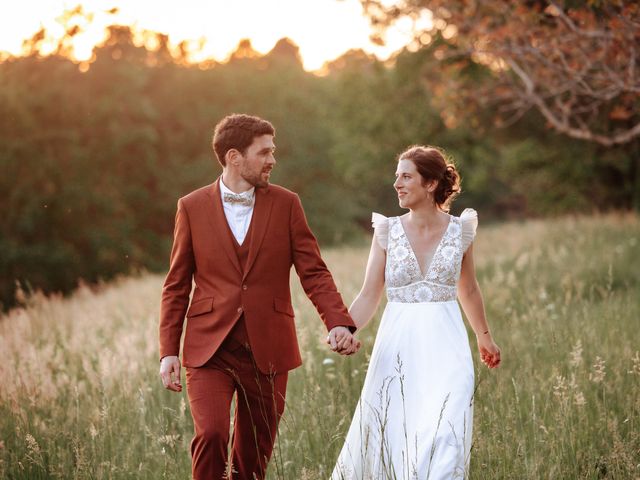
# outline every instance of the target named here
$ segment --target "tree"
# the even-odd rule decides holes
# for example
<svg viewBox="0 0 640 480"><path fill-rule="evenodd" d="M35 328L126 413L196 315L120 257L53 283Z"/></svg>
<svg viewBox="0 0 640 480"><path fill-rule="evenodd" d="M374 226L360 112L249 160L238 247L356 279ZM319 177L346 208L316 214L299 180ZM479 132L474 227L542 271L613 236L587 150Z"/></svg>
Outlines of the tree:
<svg viewBox="0 0 640 480"><path fill-rule="evenodd" d="M432 17L431 28L414 28L415 42L419 44L432 43L436 31L449 40L434 53L445 68L444 76L433 76L432 80L448 85L455 96L440 96L447 100L447 116L452 119L459 118L461 109L468 115L470 105L493 108L497 125L511 125L532 108L541 114L552 129L572 138L590 141L606 147L631 143L640 136L640 3L631 0L547 1L535 0L507 2L496 0L463 0L455 2L440 0L407 0L388 7L388 2L380 0L360 0L374 28L374 37L383 41L385 30L400 18L407 17L416 20L430 13ZM485 83L469 85L462 74L470 63L486 67Z"/></svg>

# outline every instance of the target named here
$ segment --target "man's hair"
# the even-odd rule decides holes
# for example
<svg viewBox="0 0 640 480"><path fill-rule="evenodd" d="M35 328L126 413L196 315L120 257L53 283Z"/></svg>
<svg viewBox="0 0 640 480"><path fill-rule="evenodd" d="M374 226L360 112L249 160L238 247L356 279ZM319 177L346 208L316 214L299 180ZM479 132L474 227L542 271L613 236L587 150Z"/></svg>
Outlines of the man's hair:
<svg viewBox="0 0 640 480"><path fill-rule="evenodd" d="M220 164L224 167L226 166L226 155L229 150L233 149L238 150L243 156L247 149L253 142L254 138L264 135L275 135L275 129L271 123L261 118L244 114L231 114L222 119L215 127L213 138L213 149Z"/></svg>

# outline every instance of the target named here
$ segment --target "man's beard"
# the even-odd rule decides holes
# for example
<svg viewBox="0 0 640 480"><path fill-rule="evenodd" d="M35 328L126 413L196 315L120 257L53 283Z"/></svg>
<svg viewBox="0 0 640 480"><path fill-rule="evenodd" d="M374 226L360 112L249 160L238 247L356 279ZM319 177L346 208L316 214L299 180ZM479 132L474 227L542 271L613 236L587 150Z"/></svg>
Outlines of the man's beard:
<svg viewBox="0 0 640 480"><path fill-rule="evenodd" d="M241 172L242 178L254 187L257 188L266 188L269 184L269 180L263 180L261 176L263 172L262 171L256 174L248 172Z"/></svg>

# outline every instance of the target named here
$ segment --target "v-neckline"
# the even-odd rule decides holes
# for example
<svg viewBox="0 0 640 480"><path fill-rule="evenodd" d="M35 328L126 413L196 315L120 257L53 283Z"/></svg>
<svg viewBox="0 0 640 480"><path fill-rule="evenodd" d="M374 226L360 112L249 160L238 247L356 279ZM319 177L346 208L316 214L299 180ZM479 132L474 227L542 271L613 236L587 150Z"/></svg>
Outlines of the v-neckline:
<svg viewBox="0 0 640 480"><path fill-rule="evenodd" d="M426 269L425 269L423 273L422 266L419 261L416 253L403 224L401 217L397 217L404 236L407 242L410 251L415 261L419 271L422 279L426 279L431 269L434 260L451 225L453 219L451 215L447 214L449 218L448 217L448 222L446 227L432 254Z"/></svg>

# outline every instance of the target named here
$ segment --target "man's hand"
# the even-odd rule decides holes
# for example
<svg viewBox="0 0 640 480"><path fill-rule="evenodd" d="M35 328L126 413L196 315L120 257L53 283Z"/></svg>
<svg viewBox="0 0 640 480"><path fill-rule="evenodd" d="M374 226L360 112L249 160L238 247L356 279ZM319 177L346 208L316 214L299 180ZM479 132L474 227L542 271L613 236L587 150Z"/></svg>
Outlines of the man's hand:
<svg viewBox="0 0 640 480"><path fill-rule="evenodd" d="M180 380L181 365L178 356L166 356L162 358L160 368L160 374L164 387L169 390L176 392L182 392L182 386Z"/></svg>
<svg viewBox="0 0 640 480"><path fill-rule="evenodd" d="M356 339L347 327L339 326L332 328L327 337L326 343L329 344L331 349L342 355L350 355L357 352L361 345L360 341Z"/></svg>

